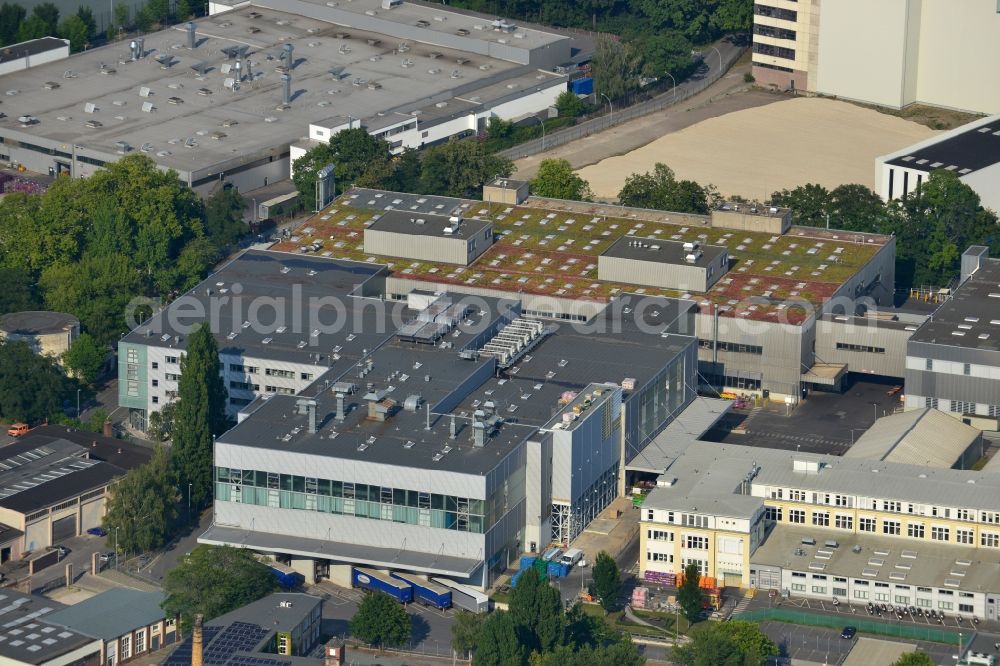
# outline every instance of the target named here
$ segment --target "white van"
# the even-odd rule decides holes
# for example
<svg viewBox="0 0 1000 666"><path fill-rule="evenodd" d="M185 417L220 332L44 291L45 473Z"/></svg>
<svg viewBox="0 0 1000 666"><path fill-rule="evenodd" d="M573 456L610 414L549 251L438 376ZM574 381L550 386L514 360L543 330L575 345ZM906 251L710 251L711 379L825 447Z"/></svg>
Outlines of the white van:
<svg viewBox="0 0 1000 666"><path fill-rule="evenodd" d="M573 548L566 551L561 557L560 562L571 567L575 566L583 558L583 552L579 549Z"/></svg>

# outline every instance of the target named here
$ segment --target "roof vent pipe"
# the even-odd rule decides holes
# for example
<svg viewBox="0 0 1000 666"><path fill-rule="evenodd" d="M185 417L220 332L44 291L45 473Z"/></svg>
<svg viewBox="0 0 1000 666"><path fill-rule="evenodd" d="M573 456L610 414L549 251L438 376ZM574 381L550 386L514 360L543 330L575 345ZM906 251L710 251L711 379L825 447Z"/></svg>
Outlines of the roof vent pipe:
<svg viewBox="0 0 1000 666"><path fill-rule="evenodd" d="M473 421L473 427L474 447L481 448L485 446L485 432L486 424L480 421Z"/></svg>
<svg viewBox="0 0 1000 666"><path fill-rule="evenodd" d="M185 26L187 34L187 48L193 50L196 48L196 25L192 22L188 22Z"/></svg>
<svg viewBox="0 0 1000 666"><path fill-rule="evenodd" d="M283 44L283 50L281 56L282 60L284 60L286 67L290 70L293 66L293 55L294 45L289 43Z"/></svg>
<svg viewBox="0 0 1000 666"><path fill-rule="evenodd" d="M336 412L335 417L338 422L342 422L346 419L345 401L345 397L343 393L339 392L336 395Z"/></svg>
<svg viewBox="0 0 1000 666"><path fill-rule="evenodd" d="M282 86L282 103L285 105L289 105L291 96L290 86L291 78L289 75L285 74L281 76Z"/></svg>
<svg viewBox="0 0 1000 666"><path fill-rule="evenodd" d="M457 435L457 428L456 417L452 414L450 421L449 435L451 439L455 439Z"/></svg>
<svg viewBox="0 0 1000 666"><path fill-rule="evenodd" d="M141 59L145 57L144 38L138 38L136 41L137 46L136 53L136 58Z"/></svg>

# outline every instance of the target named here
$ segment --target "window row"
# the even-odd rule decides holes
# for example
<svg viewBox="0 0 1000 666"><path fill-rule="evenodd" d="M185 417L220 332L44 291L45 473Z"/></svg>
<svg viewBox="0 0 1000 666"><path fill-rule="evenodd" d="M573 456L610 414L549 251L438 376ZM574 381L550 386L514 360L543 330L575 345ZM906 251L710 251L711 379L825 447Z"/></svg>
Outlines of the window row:
<svg viewBox="0 0 1000 666"><path fill-rule="evenodd" d="M757 23L753 24L753 34L774 38L792 40L796 40L796 31Z"/></svg>
<svg viewBox="0 0 1000 666"><path fill-rule="evenodd" d="M882 354L886 353L886 349L882 347L871 346L848 343L836 342L836 349L840 350L849 351Z"/></svg>
<svg viewBox="0 0 1000 666"><path fill-rule="evenodd" d="M753 52L758 54L772 56L790 60L795 60L795 49L766 44L758 42L754 42L753 47Z"/></svg>
<svg viewBox="0 0 1000 666"><path fill-rule="evenodd" d="M330 496L233 484L220 482L216 484L216 500L248 504L273 508L305 510L344 515L430 527L478 533L485 533L486 519L484 515L458 511L456 507L470 508L469 501L449 496L434 496L441 499L436 504L449 505L450 509L420 507L338 496ZM481 506L483 500L476 500Z"/></svg>
<svg viewBox="0 0 1000 666"><path fill-rule="evenodd" d="M797 21L797 12L793 10L789 10L760 4L754 4L754 14L764 16L790 21Z"/></svg>

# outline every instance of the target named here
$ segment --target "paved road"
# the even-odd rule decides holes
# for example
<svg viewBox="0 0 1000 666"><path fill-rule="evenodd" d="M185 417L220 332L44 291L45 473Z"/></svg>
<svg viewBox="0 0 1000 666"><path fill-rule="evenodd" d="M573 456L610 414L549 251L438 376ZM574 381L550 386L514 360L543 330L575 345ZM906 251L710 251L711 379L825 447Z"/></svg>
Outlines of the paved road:
<svg viewBox="0 0 1000 666"><path fill-rule="evenodd" d="M31 583L32 589L37 589L57 579L63 579L65 575L65 565L73 564L75 577L79 577L83 573L90 570L91 557L94 552L110 550L105 538L92 536L86 534L63 541L61 545L69 549L69 553L57 563L42 570L32 577ZM6 562L0 569L5 578L5 583L9 581L20 581L28 577L27 560Z"/></svg>
<svg viewBox="0 0 1000 666"><path fill-rule="evenodd" d="M118 406L118 381L116 377L107 380L100 385L97 393L90 399L82 403L80 417L82 421L86 421L95 410L102 409L116 422L121 421L125 416L125 409Z"/></svg>
<svg viewBox="0 0 1000 666"><path fill-rule="evenodd" d="M153 583L161 585L166 574L178 564L179 560L198 545L197 538L211 525L213 518L213 510L209 507L201 515L197 524L168 545L163 551L153 557L146 566L134 574Z"/></svg>
<svg viewBox="0 0 1000 666"><path fill-rule="evenodd" d="M855 439L873 424L877 413L879 418L894 411L899 405L898 396L885 395L893 384L859 379L842 394L814 392L795 408L774 404L765 408L752 410L741 424L747 430L745 434L717 431L710 433L709 440L746 445L840 455L849 449Z"/></svg>

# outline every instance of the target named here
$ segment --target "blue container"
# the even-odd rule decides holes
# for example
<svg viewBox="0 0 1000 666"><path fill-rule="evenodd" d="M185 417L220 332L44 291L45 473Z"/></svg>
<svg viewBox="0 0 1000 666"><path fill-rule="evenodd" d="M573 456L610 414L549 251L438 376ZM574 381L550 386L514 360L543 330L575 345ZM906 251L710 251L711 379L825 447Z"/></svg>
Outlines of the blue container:
<svg viewBox="0 0 1000 666"><path fill-rule="evenodd" d="M533 566L537 559L537 557L533 556L522 556L520 559L520 564L519 566L520 570L523 570Z"/></svg>
<svg viewBox="0 0 1000 666"><path fill-rule="evenodd" d="M557 562L549 562L547 568L547 575L551 578L555 578L562 577L563 573L561 564Z"/></svg>
<svg viewBox="0 0 1000 666"><path fill-rule="evenodd" d="M442 610L452 607L452 591L445 587L409 574L391 572L389 576L412 586L414 599L415 600Z"/></svg>
<svg viewBox="0 0 1000 666"><path fill-rule="evenodd" d="M413 601L414 593L412 585L403 581L375 571L367 569L352 568L352 586L364 589L383 592L389 595L401 603L409 603Z"/></svg>
<svg viewBox="0 0 1000 666"><path fill-rule="evenodd" d="M574 80L575 81L570 82L570 89L574 94L581 95L587 95L592 94L594 90L593 83L593 78L587 77Z"/></svg>
<svg viewBox="0 0 1000 666"><path fill-rule="evenodd" d="M511 582L511 587L516 587L519 580L522 575L524 570L516 572L512 577Z"/></svg>

